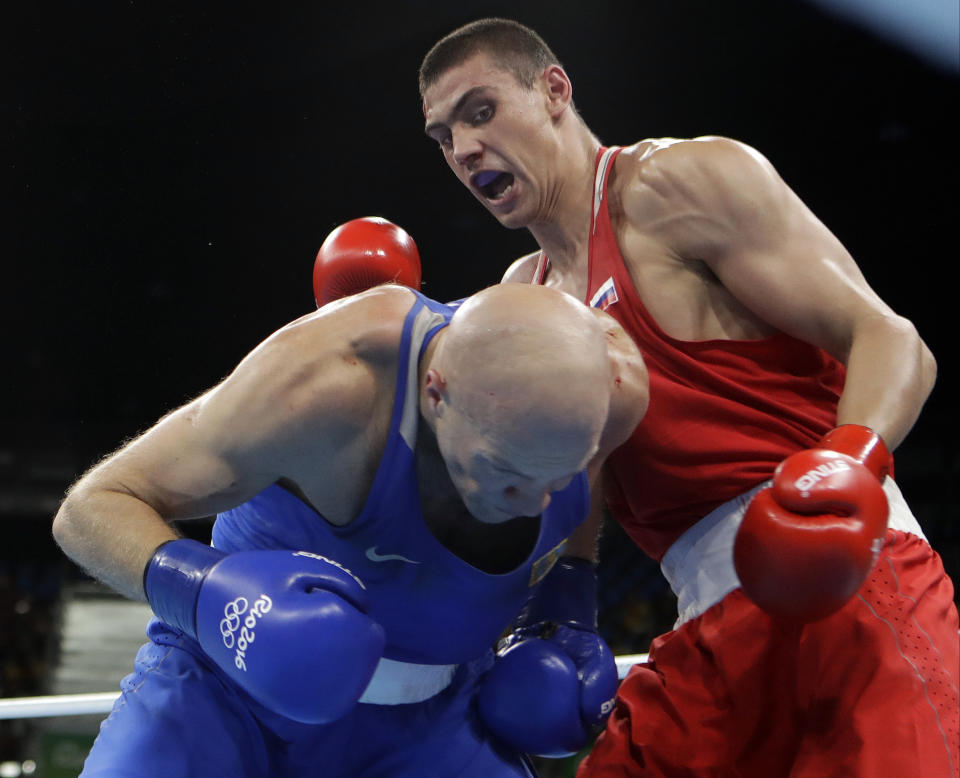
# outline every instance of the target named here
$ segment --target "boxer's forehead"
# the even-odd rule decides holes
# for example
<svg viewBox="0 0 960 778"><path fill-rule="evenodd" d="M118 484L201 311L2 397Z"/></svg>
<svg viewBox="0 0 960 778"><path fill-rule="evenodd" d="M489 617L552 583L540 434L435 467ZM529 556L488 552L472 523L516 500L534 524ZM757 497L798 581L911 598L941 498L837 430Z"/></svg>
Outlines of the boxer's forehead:
<svg viewBox="0 0 960 778"><path fill-rule="evenodd" d="M422 106L426 123L426 131L438 124L449 124L451 119L472 97L482 94L503 94L512 89L523 89L512 73L496 65L486 53L477 53L468 59L444 72L424 93Z"/></svg>

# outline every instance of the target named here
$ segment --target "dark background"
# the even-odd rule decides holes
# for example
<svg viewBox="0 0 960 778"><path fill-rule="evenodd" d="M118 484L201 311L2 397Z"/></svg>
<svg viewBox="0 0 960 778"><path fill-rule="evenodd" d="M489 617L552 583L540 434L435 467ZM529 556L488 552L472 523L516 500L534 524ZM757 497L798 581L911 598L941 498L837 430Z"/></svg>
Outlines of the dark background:
<svg viewBox="0 0 960 778"><path fill-rule="evenodd" d="M527 232L506 232L457 182L423 132L415 72L426 48L455 26L483 15L508 15L534 26L554 48L573 80L577 107L605 144L629 144L644 137L725 134L755 145L856 256L873 287L899 312L912 319L939 359L940 380L917 427L898 452L897 472L904 492L956 581L960 567L955 343L957 195L956 73L805 3L767 0L631 2L377 2L202 5L130 1L70 6L40 2L6 12L3 35L2 145L4 202L0 432L0 518L11 580L34 558L56 555L48 538L49 521L66 486L93 461L222 377L268 333L312 308L311 275L314 252L335 224L362 215L382 215L405 227L420 245L427 293L439 299L457 298L496 281L510 260L535 248Z"/></svg>

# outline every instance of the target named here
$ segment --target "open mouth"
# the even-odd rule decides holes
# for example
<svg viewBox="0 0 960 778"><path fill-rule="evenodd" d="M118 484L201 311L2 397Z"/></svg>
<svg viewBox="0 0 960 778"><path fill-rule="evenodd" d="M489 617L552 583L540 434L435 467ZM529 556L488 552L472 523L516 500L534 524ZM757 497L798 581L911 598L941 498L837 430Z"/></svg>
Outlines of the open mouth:
<svg viewBox="0 0 960 778"><path fill-rule="evenodd" d="M509 173L488 170L479 172L472 177L472 184L487 200L496 201L505 197L512 187L514 182L514 176Z"/></svg>

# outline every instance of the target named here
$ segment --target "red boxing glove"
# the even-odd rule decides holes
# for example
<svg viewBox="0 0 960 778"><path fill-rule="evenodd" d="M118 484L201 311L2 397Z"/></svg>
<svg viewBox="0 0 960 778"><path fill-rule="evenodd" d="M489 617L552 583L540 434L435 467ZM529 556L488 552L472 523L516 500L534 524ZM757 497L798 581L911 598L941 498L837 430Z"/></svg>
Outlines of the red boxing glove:
<svg viewBox="0 0 960 778"><path fill-rule="evenodd" d="M821 619L841 608L859 589L875 563L886 530L889 507L881 483L889 471L890 456L881 438L869 428L856 425L842 425L829 432L815 448L795 453L783 461L775 472L772 486L757 493L749 505L734 542L734 564L745 595L770 614L804 623Z"/></svg>
<svg viewBox="0 0 960 778"><path fill-rule="evenodd" d="M377 217L364 217L349 221L335 228L322 243L316 258L313 273L313 288L318 307L342 297L354 294L384 283L396 283L419 290L421 279L421 267L419 254L415 242L403 229L385 219Z"/></svg>

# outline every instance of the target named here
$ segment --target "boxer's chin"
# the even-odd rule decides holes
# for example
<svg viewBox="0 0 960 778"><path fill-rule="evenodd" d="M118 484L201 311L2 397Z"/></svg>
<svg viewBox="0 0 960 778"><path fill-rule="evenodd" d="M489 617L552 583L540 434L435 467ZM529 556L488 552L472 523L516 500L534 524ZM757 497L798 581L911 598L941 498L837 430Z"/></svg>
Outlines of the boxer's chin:
<svg viewBox="0 0 960 778"><path fill-rule="evenodd" d="M484 197L478 197L488 211L504 226L508 228L522 228L528 226L528 220L523 213L522 202L522 192L518 184L513 184L501 197L493 199Z"/></svg>

